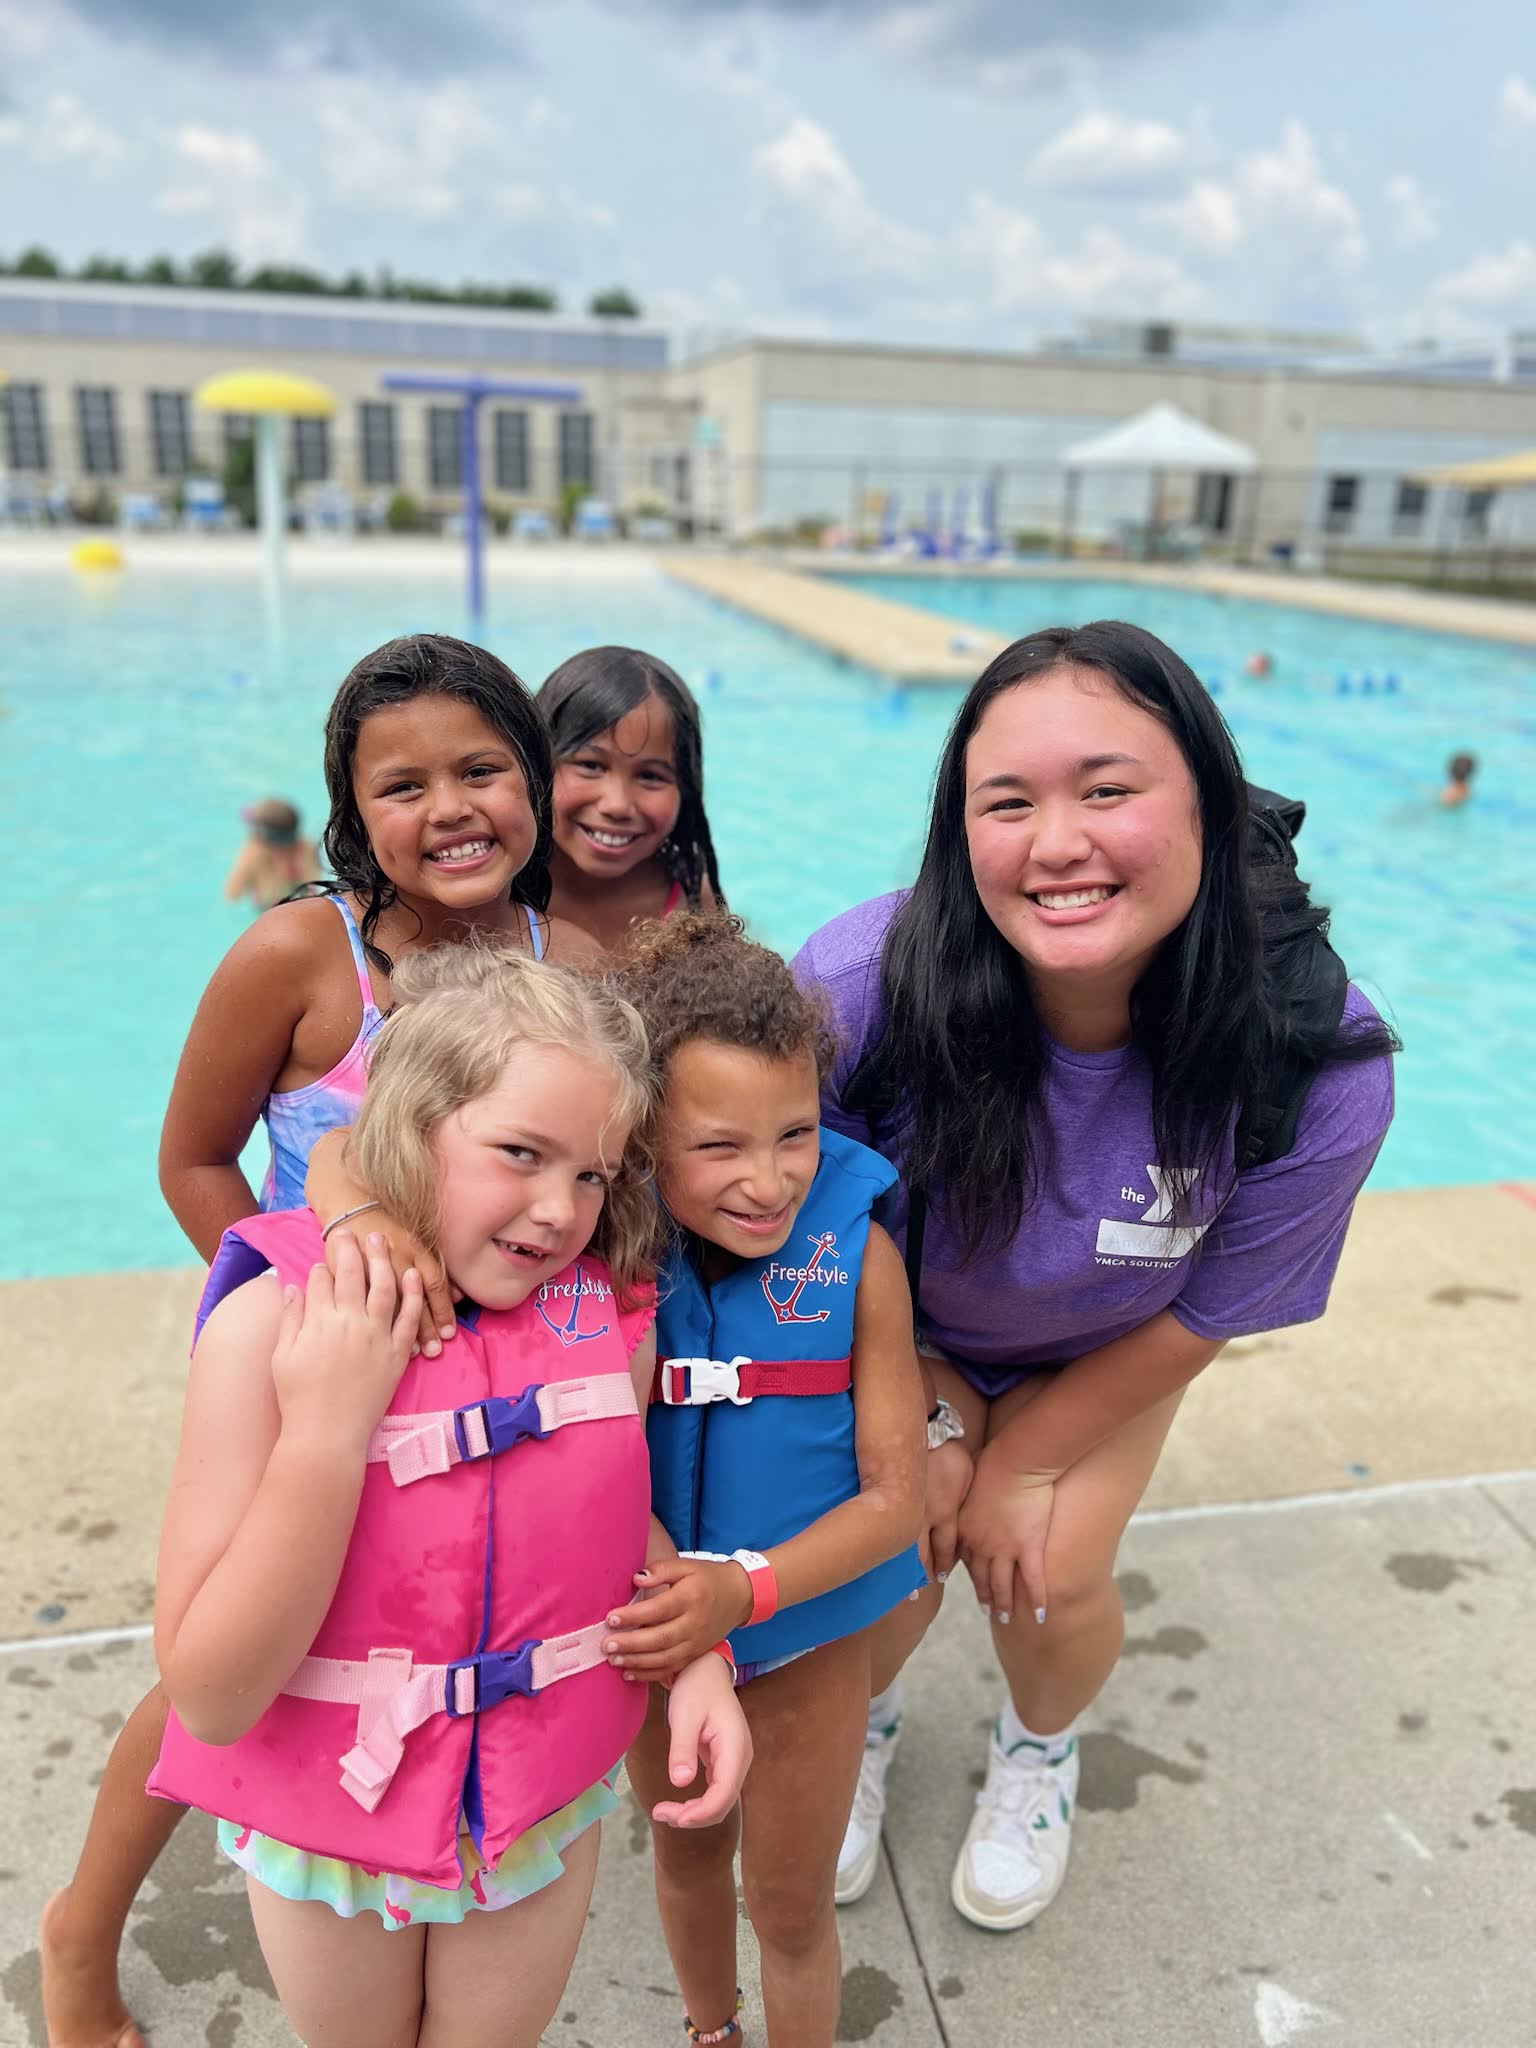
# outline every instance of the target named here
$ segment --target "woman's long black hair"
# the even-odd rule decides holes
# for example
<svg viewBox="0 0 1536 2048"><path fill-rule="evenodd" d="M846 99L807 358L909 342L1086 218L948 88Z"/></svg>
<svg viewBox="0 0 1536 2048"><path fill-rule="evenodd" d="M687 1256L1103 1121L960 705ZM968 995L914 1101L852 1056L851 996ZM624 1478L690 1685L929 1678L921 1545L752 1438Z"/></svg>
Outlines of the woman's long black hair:
<svg viewBox="0 0 1536 2048"><path fill-rule="evenodd" d="M706 879L716 901L723 901L715 850L704 804L702 739L698 704L685 683L667 663L638 649L604 646L574 654L551 673L536 696L548 729L556 762L568 758L652 696L665 706L672 719L680 805L677 823L660 850L661 859L692 907L698 908Z"/></svg>
<svg viewBox="0 0 1536 2048"><path fill-rule="evenodd" d="M944 1213L972 1255L1013 1238L1037 1195L1051 1139L1039 1110L1047 1046L1022 962L982 908L972 873L965 829L965 765L968 746L990 704L1003 692L1067 665L1094 671L1173 734L1195 783L1202 845L1201 876L1193 905L1137 982L1131 998L1132 1037L1151 1066L1154 1141L1182 1217L1198 1174L1231 1163L1234 1126L1285 1060L1361 1060L1398 1049L1394 1033L1373 1019L1343 1033L1314 1023L1300 986L1329 914L1311 902L1289 863L1250 864L1250 803L1237 748L1219 710L1188 666L1155 636L1131 624L1100 622L1038 632L1007 647L977 679L955 718L938 769L929 831L917 883L889 926L881 962L884 1026L854 1085L861 1105L896 1136L907 1184L941 1192Z"/></svg>
<svg viewBox="0 0 1536 2048"><path fill-rule="evenodd" d="M369 958L388 974L393 962L372 940L380 917L395 901L398 893L375 859L356 799L353 772L358 739L364 722L376 712L428 696L452 697L472 707L501 738L521 766L536 827L534 850L513 881L510 896L532 912L546 910L550 897L549 857L552 841L551 793L553 768L547 735L529 690L503 662L483 648L447 635L420 633L394 639L362 658L342 682L327 717L323 765L331 807L322 842L334 877L333 892L352 891L362 902L361 936Z"/></svg>

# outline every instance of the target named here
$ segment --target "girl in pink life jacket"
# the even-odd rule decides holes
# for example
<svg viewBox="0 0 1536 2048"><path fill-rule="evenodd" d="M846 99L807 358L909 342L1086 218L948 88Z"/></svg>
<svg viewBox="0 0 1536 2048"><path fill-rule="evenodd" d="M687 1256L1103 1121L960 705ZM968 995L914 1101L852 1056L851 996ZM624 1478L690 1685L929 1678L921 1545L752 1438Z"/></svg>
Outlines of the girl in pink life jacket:
<svg viewBox="0 0 1536 2048"><path fill-rule="evenodd" d="M703 1831L653 1830L658 1904L694 2041L737 2038L735 1851L740 1843L744 1900L759 1943L769 2048L831 2048L842 1989L833 1880L863 1749L871 1624L924 1581L915 1548L923 1507L924 1414L905 1277L892 1241L869 1218L870 1203L895 1177L870 1150L819 1131L818 1082L833 1049L821 1013L775 954L742 938L740 921L720 914L685 913L638 930L618 983L645 1019L664 1087L655 1127L656 1185L675 1230L658 1282L658 1381L648 1421L655 1511L685 1556L650 1561L639 1602L614 1615L613 1655L624 1669L647 1674L677 1654L677 1644L730 1633L756 1758L739 1810ZM657 1696L628 1765L641 1801L662 1799L668 1786L668 1733Z"/></svg>
<svg viewBox="0 0 1536 2048"><path fill-rule="evenodd" d="M413 1270L396 1285L382 1232L338 1246L334 1282L321 1262L320 1223L308 1210L256 1217L228 1233L211 1273L162 1537L156 1613L156 1651L174 1712L150 1789L216 1814L221 1848L246 1871L256 1930L287 2016L301 2038L336 2048L399 2042L533 2048L558 2006L588 1906L601 1816L645 1701L602 1657L605 1613L656 1543L638 1402L654 1376L653 1294L639 1279L655 1211L627 1147L650 1094L644 1030L629 1005L577 976L477 946L439 949L400 963L394 1014L380 1033L355 1137L355 1159L380 1200L440 1255L461 1305L459 1338L434 1360L411 1353L422 1288ZM708 1819L735 1803L751 1749L725 1657L709 1652L686 1663L671 1694L671 1779L689 1785L702 1766ZM658 1795L660 1826L694 1824L689 1807Z"/></svg>
<svg viewBox="0 0 1536 2048"><path fill-rule="evenodd" d="M361 658L341 684L326 719L325 772L331 807L323 839L335 893L277 905L256 919L220 963L199 1003L176 1076L161 1138L160 1183L167 1202L201 1258L212 1259L225 1229L254 1211L300 1207L309 1152L325 1133L352 1124L361 1101L371 1040L392 1001L392 966L418 949L482 930L563 964L597 955L586 935L547 914L551 763L547 738L530 694L502 660L449 635L416 634L389 641ZM136 1708L114 1746L72 1881L45 1905L39 1939L49 2037L67 2048L144 2048L119 1993L115 1960L132 1900L177 1823L174 1807L141 1797L165 1724L165 1697L156 1686ZM456 1327L439 1266L400 1232L392 1242L398 1272L417 1262L427 1285L421 1342L434 1353ZM267 1125L272 1160L258 1194L243 1174L239 1157L259 1118Z"/></svg>
<svg viewBox="0 0 1536 2048"><path fill-rule="evenodd" d="M536 699L550 734L555 760L551 907L616 957L622 955L634 923L717 902L721 896L719 873L703 796L702 740L698 705L684 682L666 663L637 649L599 646L568 658L544 683Z"/></svg>

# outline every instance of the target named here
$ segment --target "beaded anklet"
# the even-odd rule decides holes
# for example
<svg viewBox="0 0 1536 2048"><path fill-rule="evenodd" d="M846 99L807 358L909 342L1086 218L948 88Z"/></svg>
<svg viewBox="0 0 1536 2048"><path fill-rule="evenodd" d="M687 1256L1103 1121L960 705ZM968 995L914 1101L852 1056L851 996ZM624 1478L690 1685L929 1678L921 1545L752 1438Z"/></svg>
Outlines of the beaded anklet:
<svg viewBox="0 0 1536 2048"><path fill-rule="evenodd" d="M738 2017L733 2016L720 2028L706 2032L697 2028L689 2017L685 2016L683 2024L690 2043L699 2044L699 2048L710 2048L710 2044L722 2043L740 2035L742 2030ZM741 1989L738 1985L736 1993L736 2015L740 2014L744 2004Z"/></svg>

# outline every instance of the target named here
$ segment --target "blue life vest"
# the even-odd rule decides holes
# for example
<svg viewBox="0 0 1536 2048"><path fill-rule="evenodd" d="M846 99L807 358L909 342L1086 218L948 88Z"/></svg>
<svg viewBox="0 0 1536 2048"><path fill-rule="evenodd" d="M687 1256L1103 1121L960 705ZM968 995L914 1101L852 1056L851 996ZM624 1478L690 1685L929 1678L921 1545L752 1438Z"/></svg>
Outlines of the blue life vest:
<svg viewBox="0 0 1536 2048"><path fill-rule="evenodd" d="M770 1257L744 1261L710 1289L704 1286L691 1260L678 1248L670 1254L658 1282L657 1358L748 1359L765 1362L846 1360L852 1352L855 1302L873 1203L895 1183L896 1171L874 1151L823 1127L819 1167L784 1248ZM723 1400L699 1407L652 1405L647 1418L654 1509L680 1550L765 1550L796 1535L859 1491L853 1394L763 1396L739 1406ZM854 1580L734 1632L729 1640L739 1663L777 1660L840 1639L876 1621L926 1580L914 1545Z"/></svg>

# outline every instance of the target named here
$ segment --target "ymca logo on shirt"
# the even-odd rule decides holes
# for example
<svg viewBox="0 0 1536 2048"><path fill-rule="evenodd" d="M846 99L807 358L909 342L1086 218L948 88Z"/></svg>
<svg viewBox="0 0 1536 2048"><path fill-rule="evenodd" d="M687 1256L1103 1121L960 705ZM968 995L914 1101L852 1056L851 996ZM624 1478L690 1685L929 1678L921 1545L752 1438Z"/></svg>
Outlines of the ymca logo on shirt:
<svg viewBox="0 0 1536 2048"><path fill-rule="evenodd" d="M1174 1202L1168 1175L1159 1165L1149 1164L1146 1170L1153 1189L1153 1199L1134 1220L1104 1217L1099 1220L1096 1248L1098 1263L1121 1264L1130 1262L1166 1266L1177 1264L1190 1253L1208 1228L1208 1221L1182 1225L1174 1224ZM1139 1207L1150 1199L1129 1185L1120 1190L1121 1200Z"/></svg>
<svg viewBox="0 0 1536 2048"><path fill-rule="evenodd" d="M801 1313L798 1306L806 1291L848 1285L850 1276L836 1259L836 1232L809 1233L806 1240L813 1248L810 1258L801 1266L774 1259L759 1277L762 1290L778 1324L820 1323L829 1320L830 1309L825 1307ZM777 1298L773 1288L787 1286L791 1289L785 1299Z"/></svg>

